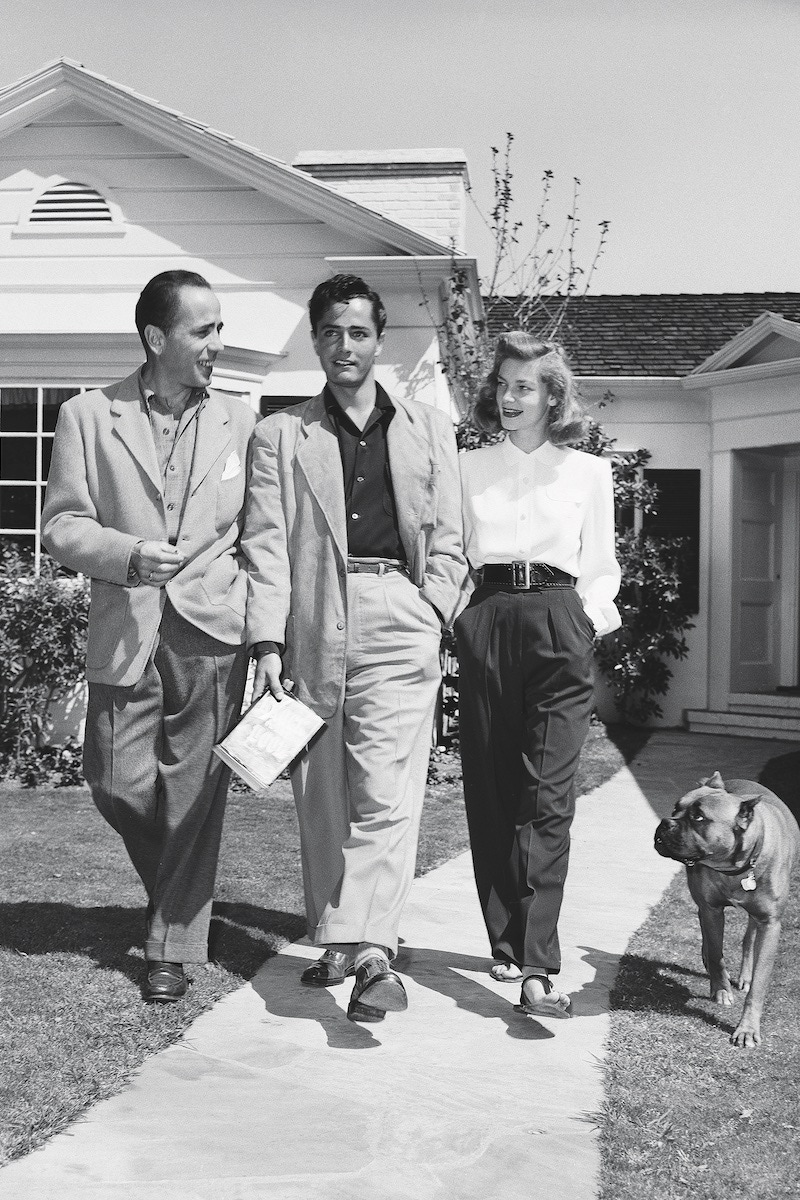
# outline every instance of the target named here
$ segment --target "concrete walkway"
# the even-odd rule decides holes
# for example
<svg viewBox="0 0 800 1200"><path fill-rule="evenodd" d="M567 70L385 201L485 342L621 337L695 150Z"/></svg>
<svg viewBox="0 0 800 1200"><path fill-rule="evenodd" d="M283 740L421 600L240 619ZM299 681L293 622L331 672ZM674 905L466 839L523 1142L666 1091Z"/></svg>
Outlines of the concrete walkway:
<svg viewBox="0 0 800 1200"><path fill-rule="evenodd" d="M318 1200L528 1200L595 1200L599 1165L595 1117L602 1105L609 990L626 944L678 869L651 849L655 825L683 792L717 768L730 777L755 778L767 758L794 749L793 745L663 731L656 733L632 765L579 801L567 889L560 927L564 961L560 984L573 995L574 1020L531 1019L513 1012L519 988L489 980L486 938L466 854L416 881L403 919L404 948L397 962L407 981L411 1008L377 1026L356 1026L344 1018L351 983L327 993L302 988L297 975L318 953L300 942L266 963L254 980L197 1020L180 1043L149 1060L122 1094L99 1104L66 1133L0 1172L0 1198L18 1200Z"/></svg>

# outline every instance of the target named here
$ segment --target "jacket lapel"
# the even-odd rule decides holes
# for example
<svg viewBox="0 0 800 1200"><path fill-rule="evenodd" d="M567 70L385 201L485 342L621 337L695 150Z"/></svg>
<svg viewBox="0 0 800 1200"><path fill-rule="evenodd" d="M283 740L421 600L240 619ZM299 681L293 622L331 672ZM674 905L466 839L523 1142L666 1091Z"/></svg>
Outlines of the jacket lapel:
<svg viewBox="0 0 800 1200"><path fill-rule="evenodd" d="M301 429L301 442L296 453L296 464L303 473L310 489L325 516L335 543L343 559L347 559L347 540L344 495L344 480L338 441L335 430L326 412L323 398L321 393L310 401L303 419Z"/></svg>
<svg viewBox="0 0 800 1200"><path fill-rule="evenodd" d="M112 430L123 442L138 465L148 476L159 492L163 494L163 485L158 464L155 446L147 415L141 402L138 371L121 382L111 404Z"/></svg>
<svg viewBox="0 0 800 1200"><path fill-rule="evenodd" d="M387 442L400 536L410 560L412 562L419 533L425 522L430 520L431 500L435 483L431 458L431 446L427 437L419 430L412 414L396 398L392 397L396 412L388 427Z"/></svg>
<svg viewBox="0 0 800 1200"><path fill-rule="evenodd" d="M219 457L225 452L230 443L229 417L225 407L212 391L210 392L198 415L194 456L190 484L190 495L194 495Z"/></svg>

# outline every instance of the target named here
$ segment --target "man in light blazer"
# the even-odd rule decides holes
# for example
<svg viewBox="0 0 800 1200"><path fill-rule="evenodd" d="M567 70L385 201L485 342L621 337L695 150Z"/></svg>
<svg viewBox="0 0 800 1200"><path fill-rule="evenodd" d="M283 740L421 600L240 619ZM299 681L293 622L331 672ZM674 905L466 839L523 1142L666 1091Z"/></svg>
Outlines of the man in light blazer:
<svg viewBox="0 0 800 1200"><path fill-rule="evenodd" d="M214 361L222 346L219 301L204 278L190 271L167 271L145 286L136 307L136 322L147 359L142 368L122 381L69 399L59 412L43 515L43 541L51 555L66 567L92 577L86 664L89 687L83 766L96 806L121 837L147 892L145 999L164 1002L177 1000L188 988L184 964L207 961L209 924L229 772L211 752L239 715L247 669L244 623L247 577L239 555L249 441L256 417L242 401L208 390Z"/></svg>
<svg viewBox="0 0 800 1200"><path fill-rule="evenodd" d="M326 721L326 726L291 772L300 827L308 933L326 952L301 977L307 986L333 986L356 974L347 1016L354 1021L376 1021L407 1006L405 988L390 963L397 951L399 918L413 878L435 703L440 680L439 650L442 625L452 621L467 569L463 551L457 455L452 421L428 405L391 398L375 380L374 363L382 347L386 314L379 297L357 276L337 275L317 287L309 304L313 344L328 381L323 392L308 402L263 420L256 428L243 549L249 561L248 638L258 659L254 695L268 689L279 700L290 687Z"/></svg>

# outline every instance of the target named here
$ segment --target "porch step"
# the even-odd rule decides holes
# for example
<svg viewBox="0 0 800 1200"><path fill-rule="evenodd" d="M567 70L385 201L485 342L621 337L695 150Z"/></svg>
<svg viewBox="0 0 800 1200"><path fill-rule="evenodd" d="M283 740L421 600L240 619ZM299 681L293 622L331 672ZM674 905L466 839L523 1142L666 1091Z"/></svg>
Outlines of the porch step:
<svg viewBox="0 0 800 1200"><path fill-rule="evenodd" d="M755 711L738 711L716 712L704 710L687 710L684 717L690 732L716 733L723 735L800 742L800 712L789 712L773 698L774 711L765 711L762 707Z"/></svg>

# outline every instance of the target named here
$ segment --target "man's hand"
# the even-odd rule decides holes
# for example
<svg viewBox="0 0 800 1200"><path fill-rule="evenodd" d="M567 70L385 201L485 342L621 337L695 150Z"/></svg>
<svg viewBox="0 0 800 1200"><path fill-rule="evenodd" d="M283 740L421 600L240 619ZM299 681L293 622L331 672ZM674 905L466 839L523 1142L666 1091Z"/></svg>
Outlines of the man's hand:
<svg viewBox="0 0 800 1200"><path fill-rule="evenodd" d="M178 572L185 562L185 556L169 543L153 541L145 541L131 553L131 562L142 584L158 588L164 585Z"/></svg>
<svg viewBox="0 0 800 1200"><path fill-rule="evenodd" d="M278 653L270 652L263 655L258 659L255 670L252 700L257 700L268 690L277 701L283 700L284 692L291 692L294 683L288 679L281 681L282 660Z"/></svg>

